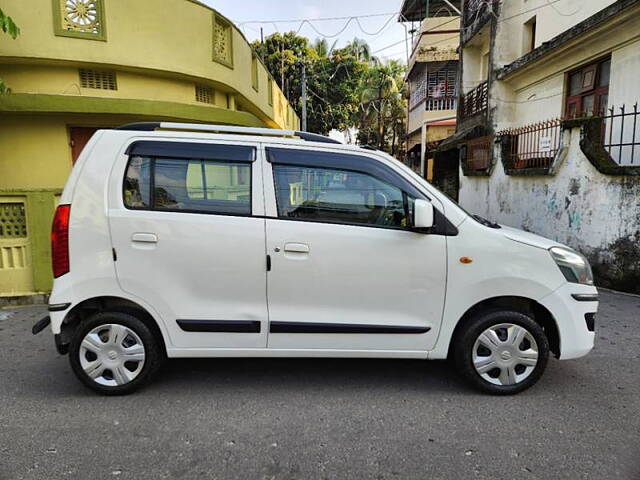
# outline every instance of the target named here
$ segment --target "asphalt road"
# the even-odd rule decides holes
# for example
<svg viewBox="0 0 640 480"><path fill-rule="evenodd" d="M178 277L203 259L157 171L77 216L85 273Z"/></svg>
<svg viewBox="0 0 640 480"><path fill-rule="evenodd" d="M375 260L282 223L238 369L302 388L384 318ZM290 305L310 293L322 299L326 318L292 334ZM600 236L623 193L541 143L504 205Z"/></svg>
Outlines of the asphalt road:
<svg viewBox="0 0 640 480"><path fill-rule="evenodd" d="M490 397L469 390L447 363L398 360L357 360L243 359L170 361L153 384L132 396L108 398L96 395L84 388L71 373L66 357L57 356L48 330L35 337L30 334L31 325L44 314L43 306L0 311L0 479L93 479L225 478L306 479L324 478L517 479L640 479L640 298L603 292L597 331L597 348L585 359L551 363L539 384L517 397Z"/></svg>

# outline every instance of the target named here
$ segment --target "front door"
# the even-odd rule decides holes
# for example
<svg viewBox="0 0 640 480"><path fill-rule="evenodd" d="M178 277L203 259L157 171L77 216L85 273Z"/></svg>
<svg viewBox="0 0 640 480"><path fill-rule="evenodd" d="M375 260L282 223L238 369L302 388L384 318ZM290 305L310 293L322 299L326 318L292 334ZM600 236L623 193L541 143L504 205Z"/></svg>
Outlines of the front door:
<svg viewBox="0 0 640 480"><path fill-rule="evenodd" d="M113 246L117 257L116 266L118 280L122 289L150 305L160 314L171 339L171 348L184 349L197 356L197 349L226 348L266 348L267 331L265 226L260 162L255 162L257 149L254 144L196 143L145 140L133 143L113 173L109 214Z"/></svg>
<svg viewBox="0 0 640 480"><path fill-rule="evenodd" d="M425 351L432 348L437 338L443 308L446 274L446 237L409 231L415 197L426 198L395 170L367 156L296 149L268 149L265 179L273 178L267 211L273 213L266 223L267 249L272 259L268 280L268 295L270 326L268 346L274 349L306 349L376 351Z"/></svg>

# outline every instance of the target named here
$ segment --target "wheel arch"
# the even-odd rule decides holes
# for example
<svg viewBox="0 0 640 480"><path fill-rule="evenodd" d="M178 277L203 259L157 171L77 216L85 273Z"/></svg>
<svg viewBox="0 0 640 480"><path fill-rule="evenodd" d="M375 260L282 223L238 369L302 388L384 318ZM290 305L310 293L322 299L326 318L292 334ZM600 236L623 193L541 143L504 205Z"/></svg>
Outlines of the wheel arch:
<svg viewBox="0 0 640 480"><path fill-rule="evenodd" d="M527 297L513 296L498 296L483 300L470 307L462 316L457 323L450 340L448 352L448 356L451 356L453 346L460 333L468 323L480 314L495 311L502 311L506 310L515 311L526 315L530 317L543 328L548 340L550 350L556 357L560 356L561 349L559 329L556 320L548 309L536 301Z"/></svg>
<svg viewBox="0 0 640 480"><path fill-rule="evenodd" d="M68 345L75 330L83 320L98 312L116 312L129 314L137 318L141 321L149 328L164 352L166 353L166 342L163 333L156 320L149 312L149 311L134 301L125 298L114 296L102 296L87 299L73 306L71 310L66 314L60 328L60 337L57 341L63 348Z"/></svg>

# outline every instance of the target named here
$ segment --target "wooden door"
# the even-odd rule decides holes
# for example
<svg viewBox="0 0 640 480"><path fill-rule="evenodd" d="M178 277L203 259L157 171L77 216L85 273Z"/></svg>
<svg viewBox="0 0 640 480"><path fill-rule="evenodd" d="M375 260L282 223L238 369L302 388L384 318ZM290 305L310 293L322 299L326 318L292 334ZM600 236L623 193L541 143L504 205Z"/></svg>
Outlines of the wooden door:
<svg viewBox="0 0 640 480"><path fill-rule="evenodd" d="M91 138L96 131L100 129L99 127L69 127L70 137L70 142L72 157L72 162L74 165L85 146Z"/></svg>

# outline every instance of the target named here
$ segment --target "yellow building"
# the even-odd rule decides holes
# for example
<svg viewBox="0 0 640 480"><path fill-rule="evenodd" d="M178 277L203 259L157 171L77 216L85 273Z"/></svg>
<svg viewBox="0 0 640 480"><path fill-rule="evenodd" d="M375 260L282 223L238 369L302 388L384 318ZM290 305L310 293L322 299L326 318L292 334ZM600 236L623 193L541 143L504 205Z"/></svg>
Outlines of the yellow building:
<svg viewBox="0 0 640 480"><path fill-rule="evenodd" d="M460 32L460 18L457 11L444 1L440 0L429 2L418 0L403 0L400 21L412 23L413 44L407 71L408 100L409 109L407 117L407 164L431 182L433 175L433 152L438 143L455 132L456 120L458 77L458 51ZM459 4L458 0L451 5Z"/></svg>
<svg viewBox="0 0 640 480"><path fill-rule="evenodd" d="M47 292L51 285L49 246L50 223L55 204L75 159L94 131L135 121L166 120L298 129L299 119L240 31L227 18L194 0L130 0L126 1L84 0L3 0L2 8L20 27L21 33L16 40L0 34L0 77L11 90L10 94L0 95L0 297L28 295Z"/></svg>

